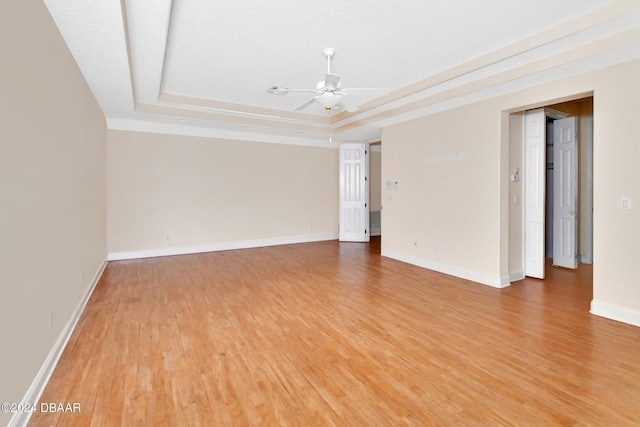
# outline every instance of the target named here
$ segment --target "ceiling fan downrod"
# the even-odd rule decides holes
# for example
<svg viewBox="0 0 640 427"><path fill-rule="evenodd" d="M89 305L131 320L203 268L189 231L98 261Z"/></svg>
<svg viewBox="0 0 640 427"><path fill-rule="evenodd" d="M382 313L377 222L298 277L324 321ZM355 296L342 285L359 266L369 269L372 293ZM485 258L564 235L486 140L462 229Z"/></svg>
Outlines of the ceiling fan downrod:
<svg viewBox="0 0 640 427"><path fill-rule="evenodd" d="M323 53L327 58L327 73L331 75L331 60L335 55L335 49L333 48L325 48L324 50L323 48Z"/></svg>

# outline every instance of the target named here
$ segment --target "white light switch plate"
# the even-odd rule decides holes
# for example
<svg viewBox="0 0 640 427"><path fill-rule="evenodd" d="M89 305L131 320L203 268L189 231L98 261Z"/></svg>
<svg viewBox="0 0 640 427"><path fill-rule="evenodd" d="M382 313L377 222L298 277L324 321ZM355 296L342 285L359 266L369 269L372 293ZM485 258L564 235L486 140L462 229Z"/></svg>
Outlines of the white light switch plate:
<svg viewBox="0 0 640 427"><path fill-rule="evenodd" d="M623 197L620 201L620 209L627 210L631 209L631 200L630 198Z"/></svg>

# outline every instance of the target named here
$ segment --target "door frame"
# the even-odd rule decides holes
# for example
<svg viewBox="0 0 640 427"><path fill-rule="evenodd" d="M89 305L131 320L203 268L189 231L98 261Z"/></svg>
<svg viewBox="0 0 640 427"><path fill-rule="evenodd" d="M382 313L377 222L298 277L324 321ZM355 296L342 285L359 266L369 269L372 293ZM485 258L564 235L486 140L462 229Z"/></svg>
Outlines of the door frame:
<svg viewBox="0 0 640 427"><path fill-rule="evenodd" d="M523 275L543 279L545 275L545 224L547 220L545 212L545 202L547 193L545 176L546 162L546 119L551 118L555 120L569 117L568 113L563 112L546 107L526 111L524 115L523 155L523 239L522 258ZM528 151L527 142L530 137L539 139L535 146L537 152L534 154L538 157L537 170L532 173L527 155ZM538 127L536 135L529 135L532 130L526 118L532 114L537 115ZM532 189L532 185L538 190L535 201L531 199L526 189ZM529 215L540 217L529 221ZM528 257L535 256L533 261L528 261ZM535 239L535 244L531 245L531 239ZM530 253L535 250L535 254Z"/></svg>
<svg viewBox="0 0 640 427"><path fill-rule="evenodd" d="M369 143L341 143L339 149L339 241L356 242L370 242L369 219Z"/></svg>
<svg viewBox="0 0 640 427"><path fill-rule="evenodd" d="M579 148L580 176L580 222L579 233L580 239L578 252L581 263L590 264L594 263L593 242L594 225L593 218L593 205L594 156L595 96L593 92L585 92L565 97L509 109L504 111L503 125L505 130L506 153L508 161L504 163L505 169L505 178L509 179L508 187L505 187L504 209L508 214L508 219L507 250L503 253L508 266L505 271L512 283L525 278L524 202L523 179L524 171L525 111L561 103L589 102L591 107L575 106L574 115L579 116L578 131L582 136Z"/></svg>

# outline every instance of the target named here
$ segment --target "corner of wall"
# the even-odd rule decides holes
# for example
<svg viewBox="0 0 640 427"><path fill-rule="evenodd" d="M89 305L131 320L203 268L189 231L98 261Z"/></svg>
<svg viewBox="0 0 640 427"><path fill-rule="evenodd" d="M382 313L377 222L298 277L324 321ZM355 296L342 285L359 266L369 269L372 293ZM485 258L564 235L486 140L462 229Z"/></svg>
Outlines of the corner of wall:
<svg viewBox="0 0 640 427"><path fill-rule="evenodd" d="M383 256L435 271L496 288L504 288L510 286L510 276L494 276L483 273L467 270L459 267L437 263L432 261L392 251L383 250L381 254Z"/></svg>
<svg viewBox="0 0 640 427"><path fill-rule="evenodd" d="M67 322L59 335L35 378L23 398L21 403L26 404L33 408L37 408L38 402L62 355L89 300L107 265L107 260L104 260L72 314L71 318ZM26 411L24 412L16 412L8 424L9 427L18 426L26 426L33 412Z"/></svg>
<svg viewBox="0 0 640 427"><path fill-rule="evenodd" d="M591 300L591 304L590 313L602 317L612 320L640 327L640 311L624 307L595 300Z"/></svg>

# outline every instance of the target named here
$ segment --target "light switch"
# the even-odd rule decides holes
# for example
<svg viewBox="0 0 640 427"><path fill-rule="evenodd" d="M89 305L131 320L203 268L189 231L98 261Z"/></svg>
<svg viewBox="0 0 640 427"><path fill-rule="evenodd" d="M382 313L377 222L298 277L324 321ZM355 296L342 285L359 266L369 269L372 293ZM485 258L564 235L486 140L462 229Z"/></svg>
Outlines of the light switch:
<svg viewBox="0 0 640 427"><path fill-rule="evenodd" d="M620 201L620 209L627 210L631 209L631 200L630 198L623 197Z"/></svg>

